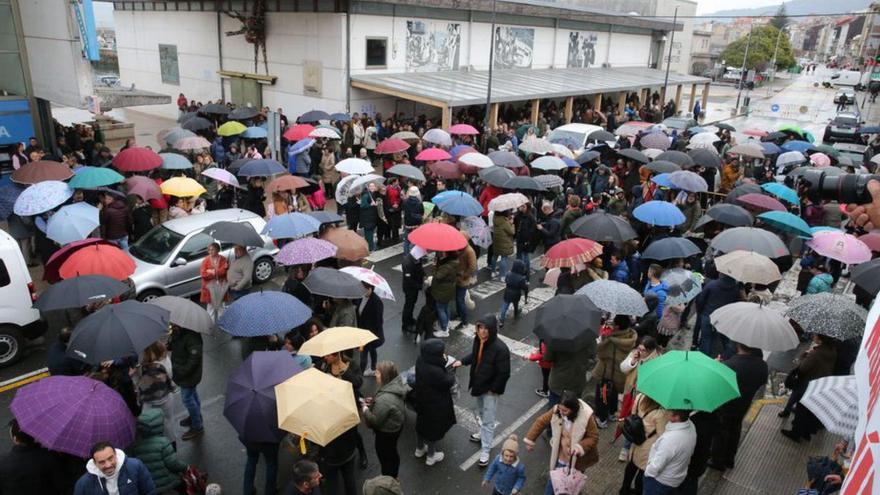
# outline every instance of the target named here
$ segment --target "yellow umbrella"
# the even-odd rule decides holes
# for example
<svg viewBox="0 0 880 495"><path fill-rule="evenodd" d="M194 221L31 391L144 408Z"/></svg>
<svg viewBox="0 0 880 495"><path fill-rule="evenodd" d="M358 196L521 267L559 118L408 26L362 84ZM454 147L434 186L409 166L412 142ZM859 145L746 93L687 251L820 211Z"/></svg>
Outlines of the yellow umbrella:
<svg viewBox="0 0 880 495"><path fill-rule="evenodd" d="M360 348L369 343L378 339L372 332L354 327L333 327L327 329L305 342L298 352L302 354L317 356L324 356L345 350L351 349Z"/></svg>
<svg viewBox="0 0 880 495"><path fill-rule="evenodd" d="M235 121L228 121L220 126L217 131L219 135L225 137L238 135L244 133L247 129L247 127L239 122Z"/></svg>
<svg viewBox="0 0 880 495"><path fill-rule="evenodd" d="M192 197L199 196L207 191L203 186L193 179L184 177L174 177L162 183L160 188L162 193L168 195L182 197Z"/></svg>
<svg viewBox="0 0 880 495"><path fill-rule="evenodd" d="M352 386L349 382L333 377L314 368L310 368L275 386L278 423L279 428L299 436L301 452L305 450L305 440L324 446L345 432L359 424L360 420Z"/></svg>

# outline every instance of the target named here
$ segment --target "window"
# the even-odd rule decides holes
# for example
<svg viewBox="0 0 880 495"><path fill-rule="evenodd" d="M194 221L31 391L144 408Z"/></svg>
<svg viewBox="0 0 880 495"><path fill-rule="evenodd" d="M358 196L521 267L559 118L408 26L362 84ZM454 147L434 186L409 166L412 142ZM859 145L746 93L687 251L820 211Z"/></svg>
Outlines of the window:
<svg viewBox="0 0 880 495"><path fill-rule="evenodd" d="M159 44L160 69L162 82L168 84L179 85L180 81L177 49L176 45L169 45Z"/></svg>
<svg viewBox="0 0 880 495"><path fill-rule="evenodd" d="M11 283L11 278L5 263L3 260L0 260L0 287L5 287Z"/></svg>
<svg viewBox="0 0 880 495"><path fill-rule="evenodd" d="M189 239L180 250L178 257L183 257L187 262L198 260L207 256L207 249L209 245L216 241L210 236L203 233L199 233Z"/></svg>
<svg viewBox="0 0 880 495"><path fill-rule="evenodd" d="M387 38L366 38L366 68L385 68L387 65Z"/></svg>

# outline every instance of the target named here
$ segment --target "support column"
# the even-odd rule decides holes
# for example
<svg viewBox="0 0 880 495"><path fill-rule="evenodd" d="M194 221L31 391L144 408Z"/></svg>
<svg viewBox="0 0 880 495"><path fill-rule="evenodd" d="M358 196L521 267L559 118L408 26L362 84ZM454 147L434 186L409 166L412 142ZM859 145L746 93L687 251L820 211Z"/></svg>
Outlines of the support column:
<svg viewBox="0 0 880 495"><path fill-rule="evenodd" d="M593 104L593 109L596 111L601 111L602 97L602 93L598 93L593 95L592 106Z"/></svg>
<svg viewBox="0 0 880 495"><path fill-rule="evenodd" d="M574 97L570 96L565 99L564 115L564 119L567 124L572 122L573 114L573 107Z"/></svg>
<svg viewBox="0 0 880 495"><path fill-rule="evenodd" d="M692 111L696 103L697 84L692 84L690 93L689 104L690 108L687 110ZM697 116L694 116L695 121L697 118ZM685 114L687 113L686 111Z"/></svg>
<svg viewBox="0 0 880 495"><path fill-rule="evenodd" d="M490 130L494 130L497 126L498 117L499 111L499 103L492 103L490 106L489 121L488 125L489 125Z"/></svg>
<svg viewBox="0 0 880 495"><path fill-rule="evenodd" d="M621 118L625 114L627 91L621 91L618 95L617 113Z"/></svg>
<svg viewBox="0 0 880 495"><path fill-rule="evenodd" d="M662 111L665 106L667 99L666 91L667 87L661 87L659 92L660 94L660 103L659 105Z"/></svg>
<svg viewBox="0 0 880 495"><path fill-rule="evenodd" d="M532 125L537 125L539 115L540 99L532 99L531 102L531 112L530 121Z"/></svg>
<svg viewBox="0 0 880 495"><path fill-rule="evenodd" d="M675 101L675 107L677 110L680 109L681 99L683 86L679 84L679 85L676 86Z"/></svg>
<svg viewBox="0 0 880 495"><path fill-rule="evenodd" d="M709 94L710 83L706 83L703 89L702 94L701 109L704 114L707 110L707 106Z"/></svg>
<svg viewBox="0 0 880 495"><path fill-rule="evenodd" d="M641 104L644 105L648 105L650 104L650 100L651 90L650 88L644 88L641 92Z"/></svg>
<svg viewBox="0 0 880 495"><path fill-rule="evenodd" d="M442 122L441 125L443 129L448 129L451 124L451 108L445 105L441 107Z"/></svg>

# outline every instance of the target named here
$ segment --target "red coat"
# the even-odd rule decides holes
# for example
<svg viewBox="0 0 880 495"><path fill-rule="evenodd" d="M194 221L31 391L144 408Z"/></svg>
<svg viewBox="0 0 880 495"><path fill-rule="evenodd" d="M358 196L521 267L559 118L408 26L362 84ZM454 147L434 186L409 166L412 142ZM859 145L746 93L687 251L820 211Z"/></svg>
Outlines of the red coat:
<svg viewBox="0 0 880 495"><path fill-rule="evenodd" d="M225 257L218 255L219 260L217 270L213 275L209 275L207 272L212 266L211 260L210 256L206 257L201 264L200 273L202 280L200 295L200 303L211 303L210 291L208 289L208 283L214 279L225 281L228 268L228 263Z"/></svg>
<svg viewBox="0 0 880 495"><path fill-rule="evenodd" d="M552 362L544 360L544 356L546 352L546 347L545 342L541 341L538 352L533 353L529 355L528 359L531 361L536 361L539 366L544 369L548 369L552 368Z"/></svg>
<svg viewBox="0 0 880 495"><path fill-rule="evenodd" d="M491 200L502 194L502 189L492 185L487 185L482 191L479 198L479 202L483 207L482 217L487 217L489 212L488 209L488 205Z"/></svg>

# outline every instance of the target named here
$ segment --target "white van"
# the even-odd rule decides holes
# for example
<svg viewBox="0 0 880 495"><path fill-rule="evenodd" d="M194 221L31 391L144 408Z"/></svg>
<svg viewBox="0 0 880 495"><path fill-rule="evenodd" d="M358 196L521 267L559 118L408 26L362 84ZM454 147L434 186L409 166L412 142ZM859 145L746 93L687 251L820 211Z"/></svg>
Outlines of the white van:
<svg viewBox="0 0 880 495"><path fill-rule="evenodd" d="M20 358L27 339L35 339L43 335L47 329L47 324L40 316L40 312L32 306L36 298L36 292L18 243L7 232L0 230L0 368L14 363Z"/></svg>
<svg viewBox="0 0 880 495"><path fill-rule="evenodd" d="M548 140L552 142L558 139L562 139L569 140L578 144L579 148L572 151L576 157L583 152L586 147L587 137L593 132L599 130L604 130L602 127L589 124L577 123L573 123L560 126L552 130L548 136Z"/></svg>

